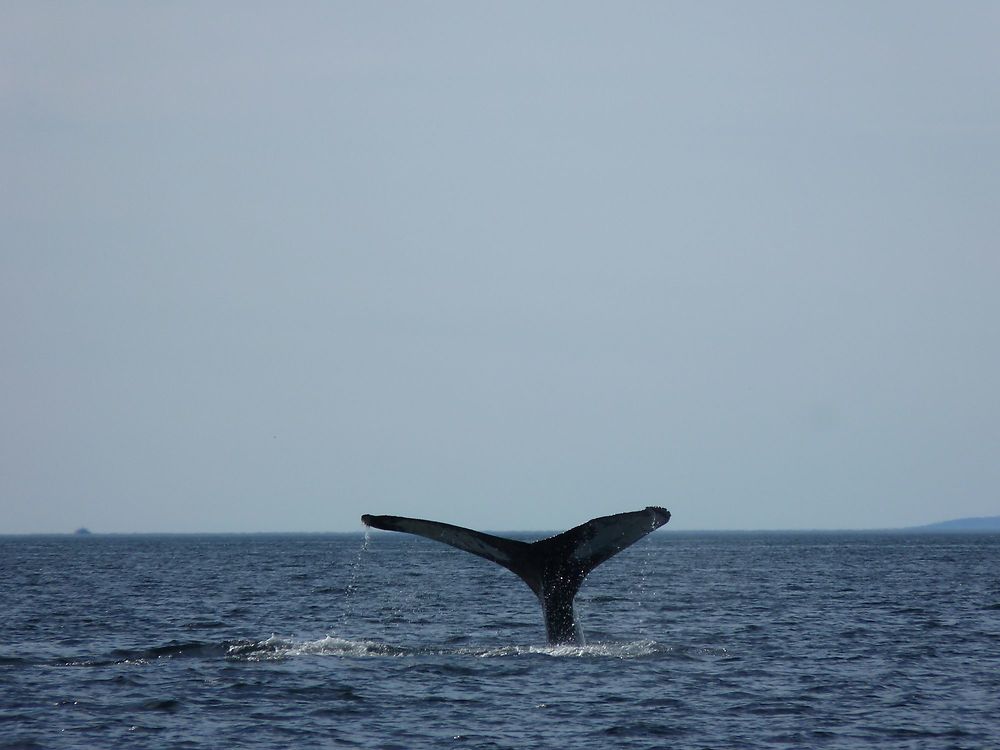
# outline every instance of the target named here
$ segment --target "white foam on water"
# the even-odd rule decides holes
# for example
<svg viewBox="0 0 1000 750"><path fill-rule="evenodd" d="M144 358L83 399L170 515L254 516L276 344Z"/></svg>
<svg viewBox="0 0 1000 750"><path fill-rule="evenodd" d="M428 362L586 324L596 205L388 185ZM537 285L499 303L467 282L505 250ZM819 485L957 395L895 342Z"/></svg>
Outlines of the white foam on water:
<svg viewBox="0 0 1000 750"><path fill-rule="evenodd" d="M547 645L509 646L475 652L472 654L483 657L494 657L532 655L536 654L560 658L604 658L627 659L647 657L665 654L672 650L668 647L653 641L636 641L619 643L602 643L582 645Z"/></svg>
<svg viewBox="0 0 1000 750"><path fill-rule="evenodd" d="M610 658L618 660L664 656L674 652L672 648L651 640L614 643L600 643L584 645L532 645L516 644L494 647L469 647L448 648L400 646L367 639L348 639L333 635L313 640L293 640L273 635L267 639L253 644L246 643L230 647L228 655L249 660L283 659L305 656L324 656L342 658L449 656L479 658L503 658L533 656L545 656L557 658Z"/></svg>
<svg viewBox="0 0 1000 750"><path fill-rule="evenodd" d="M330 635L314 640L292 640L272 634L268 639L251 644L238 644L229 647L229 656L243 658L249 660L265 660L309 656L354 657L385 656L396 657L410 655L415 651L369 640L352 640Z"/></svg>

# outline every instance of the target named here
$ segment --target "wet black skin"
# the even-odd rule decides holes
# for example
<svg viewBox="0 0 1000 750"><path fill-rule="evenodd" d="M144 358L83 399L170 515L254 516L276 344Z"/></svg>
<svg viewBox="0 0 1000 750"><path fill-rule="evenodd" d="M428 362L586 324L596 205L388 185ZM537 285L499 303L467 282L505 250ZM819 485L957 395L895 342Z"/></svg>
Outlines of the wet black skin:
<svg viewBox="0 0 1000 750"><path fill-rule="evenodd" d="M517 574L537 596L543 611L548 642L553 645L583 644L583 634L575 619L573 601L588 572L670 520L670 512L658 507L648 507L643 510L596 518L561 534L534 542L526 542L495 536L440 522L385 515L362 515L364 525L379 529L415 534L448 544L497 563Z"/></svg>

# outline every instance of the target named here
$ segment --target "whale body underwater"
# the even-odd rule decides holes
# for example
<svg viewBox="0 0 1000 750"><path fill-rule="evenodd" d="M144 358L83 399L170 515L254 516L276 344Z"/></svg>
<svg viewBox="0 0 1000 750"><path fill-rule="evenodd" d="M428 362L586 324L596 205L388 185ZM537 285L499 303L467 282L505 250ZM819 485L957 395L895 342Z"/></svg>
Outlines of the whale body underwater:
<svg viewBox="0 0 1000 750"><path fill-rule="evenodd" d="M574 599L582 583L591 570L669 521L671 513L664 508L651 506L639 511L627 512L596 518L555 536L532 542L528 542L496 536L441 522L387 515L363 515L361 520L366 526L383 530L410 533L441 542L489 560L510 570L523 580L537 597L542 607L548 640L550 645L583 644L583 635L574 615Z"/></svg>

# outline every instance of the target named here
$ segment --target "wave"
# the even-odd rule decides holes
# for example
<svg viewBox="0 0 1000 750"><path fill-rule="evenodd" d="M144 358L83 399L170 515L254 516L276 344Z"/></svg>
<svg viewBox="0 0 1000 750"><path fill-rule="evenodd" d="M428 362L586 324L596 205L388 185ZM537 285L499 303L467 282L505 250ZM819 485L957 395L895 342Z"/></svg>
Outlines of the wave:
<svg viewBox="0 0 1000 750"><path fill-rule="evenodd" d="M428 646L399 646L371 640L353 640L331 635L312 641L293 641L273 636L258 643L230 647L229 656L251 660L261 658L286 658L306 655L361 658L372 657L421 657L448 656L478 658L503 658L533 656L545 656L557 658L598 658L629 659L662 657L691 658L698 656L727 656L726 650L677 648L649 640L626 642L607 642L583 645L523 645L442 647Z"/></svg>
<svg viewBox="0 0 1000 750"><path fill-rule="evenodd" d="M6 659L0 666L15 667L35 666L102 667L121 665L140 665L169 660L192 659L196 660L271 661L304 657L371 658L462 657L477 659L504 659L530 657L627 660L665 658L679 660L696 660L726 657L730 654L724 649L711 649L671 646L651 640L620 642L602 642L584 645L547 645L517 644L494 646L406 646L365 639L350 639L332 635L313 640L298 640L272 635L264 640L233 640L216 642L196 641L171 641L158 646L136 649L117 649L99 656L55 659L40 661L20 658Z"/></svg>

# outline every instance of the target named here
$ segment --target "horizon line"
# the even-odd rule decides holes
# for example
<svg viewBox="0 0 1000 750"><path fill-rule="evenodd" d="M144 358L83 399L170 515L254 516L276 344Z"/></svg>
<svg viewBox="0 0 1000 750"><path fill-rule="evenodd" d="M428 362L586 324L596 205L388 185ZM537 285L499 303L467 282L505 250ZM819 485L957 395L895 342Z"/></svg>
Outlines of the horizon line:
<svg viewBox="0 0 1000 750"><path fill-rule="evenodd" d="M956 522L995 519L1000 520L1000 516L988 516L957 519L914 526L851 528L825 528L815 527L785 528L667 529L676 534L738 534L771 533L775 534L798 533L830 534L841 533L883 533L906 532L937 533L1000 533L1000 528L980 528L964 526L953 526ZM344 536L354 535L363 536L370 533L384 533L376 529L332 530L311 531L293 530L217 531L93 531L82 526L83 530L65 531L0 531L0 537L77 537L84 538L94 536L106 537L171 536ZM529 529L516 529L497 530L489 529L484 532L496 535L511 534L517 535L532 534L559 534L559 530Z"/></svg>

